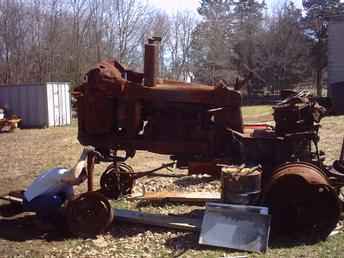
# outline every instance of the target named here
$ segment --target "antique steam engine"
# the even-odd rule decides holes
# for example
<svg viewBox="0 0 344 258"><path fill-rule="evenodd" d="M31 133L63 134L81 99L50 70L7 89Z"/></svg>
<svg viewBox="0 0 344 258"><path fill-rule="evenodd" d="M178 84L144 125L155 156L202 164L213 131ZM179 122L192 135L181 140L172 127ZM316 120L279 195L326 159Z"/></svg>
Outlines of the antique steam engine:
<svg viewBox="0 0 344 258"><path fill-rule="evenodd" d="M144 150L156 153L169 155L179 168L187 168L190 174L206 173L219 176L221 172L221 164L246 164L261 165L263 172L262 192L259 203L268 205L271 209L274 229L281 232L311 230L325 237L335 226L339 219L341 208L338 194L344 175L323 164L322 152L318 150L319 137L318 132L320 120L326 111L306 92L290 95L274 107L275 126L259 124L253 125L244 125L241 110L241 96L239 92L220 86L211 86L159 79L159 38L152 38L145 47L144 74L127 70L115 61L103 61L87 73L86 82L76 89L73 94L77 100L78 122L78 138L81 144L94 146L98 153L89 158L89 190L93 190L92 183L92 169L95 161L104 161L112 163L101 177L102 193L109 197L114 198L130 193L136 174L124 161L135 156L136 150ZM123 150L125 155L119 155Z"/></svg>

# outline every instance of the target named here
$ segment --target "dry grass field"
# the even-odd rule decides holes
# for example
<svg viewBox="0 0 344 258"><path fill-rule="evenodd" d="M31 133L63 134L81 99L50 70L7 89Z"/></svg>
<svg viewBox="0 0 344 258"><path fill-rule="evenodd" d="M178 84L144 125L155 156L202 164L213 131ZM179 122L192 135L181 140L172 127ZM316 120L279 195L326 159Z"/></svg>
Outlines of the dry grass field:
<svg viewBox="0 0 344 258"><path fill-rule="evenodd" d="M240 255L246 255L250 257L344 257L344 232L332 237L326 241L312 245L298 241L272 241L267 254L245 254L219 248L211 248L197 245L198 235L194 233L181 232L159 228L128 224L113 224L108 233L95 239L76 239L60 232L41 232L34 227L32 214L24 214L14 217L6 217L5 214L0 215L0 257L164 257L222 257ZM71 167L75 163L82 148L76 139L77 127L72 127L38 130L19 130L9 134L0 134L0 194L4 194L11 190L23 189L42 171L49 168L59 166ZM135 188L135 192L141 192L144 184L146 191L172 190L189 191L201 190L210 191L219 189L219 182L204 178L184 177L164 177L160 178L145 178L138 181ZM328 164L338 157L344 134L344 117L330 117L323 120L321 132L321 149L326 150ZM113 206L157 213L172 214L196 213L201 207L194 206L176 205L165 203L158 205L121 200L113 203ZM157 167L168 160L168 157L144 152L138 152L137 156L129 162L138 172ZM96 172L98 178L105 166L98 166ZM184 171L175 171L175 175L181 175ZM82 186L78 191L84 191L86 186ZM249 115L256 117L256 111ZM0 206L6 205L4 202L0 202Z"/></svg>

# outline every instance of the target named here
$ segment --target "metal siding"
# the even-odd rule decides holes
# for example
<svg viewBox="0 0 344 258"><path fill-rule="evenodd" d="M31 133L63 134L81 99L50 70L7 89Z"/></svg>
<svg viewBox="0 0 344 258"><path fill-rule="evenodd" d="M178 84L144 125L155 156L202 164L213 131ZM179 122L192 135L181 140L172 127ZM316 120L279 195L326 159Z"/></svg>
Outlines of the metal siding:
<svg viewBox="0 0 344 258"><path fill-rule="evenodd" d="M62 85L61 88L61 97L62 101L61 105L62 115L62 122L64 125L67 124L66 117L67 119L66 108L66 95L65 93L66 85Z"/></svg>
<svg viewBox="0 0 344 258"><path fill-rule="evenodd" d="M338 17L331 20L330 19L328 31L329 35L328 46L328 74L329 92L329 96L331 97L334 107L334 112L337 114L344 114L344 104L343 100L344 96L344 84L337 84L344 81L344 17L338 18Z"/></svg>
<svg viewBox="0 0 344 258"><path fill-rule="evenodd" d="M68 85L65 85L64 88L64 92L63 90L64 96L64 107L65 113L64 117L67 124L68 124L68 106L67 102L69 101L68 95L69 93L68 89Z"/></svg>
<svg viewBox="0 0 344 258"><path fill-rule="evenodd" d="M60 85L60 87L58 87L59 91L59 126L64 125L63 116L64 116L63 107L63 103L64 101L62 93L63 87L65 85Z"/></svg>
<svg viewBox="0 0 344 258"><path fill-rule="evenodd" d="M40 127L42 125L38 124L35 123L37 123L37 119L36 118L38 114L39 113L35 113L35 105L38 105L38 103L35 97L36 91L38 90L33 90L27 87L21 89L25 89L24 91L22 90L20 91L23 92L24 92L24 98L27 102L26 107L25 106L22 108L26 109L27 114L30 119L30 125L32 126L36 124L36 125ZM37 109L39 109L38 107Z"/></svg>
<svg viewBox="0 0 344 258"><path fill-rule="evenodd" d="M57 125L57 118L56 103L55 105L56 99L56 93L55 84L52 83L51 85L52 89L52 102L53 118L53 126L56 127Z"/></svg>
<svg viewBox="0 0 344 258"><path fill-rule="evenodd" d="M65 89L66 97L66 112L67 120L66 118L67 124L69 124L70 126L71 122L71 114L72 116L71 107L71 99L70 90L70 86L67 82L66 87L66 91Z"/></svg>
<svg viewBox="0 0 344 258"><path fill-rule="evenodd" d="M55 83L53 85L53 94L54 112L54 125L56 126L60 126L59 120L60 116L59 107L60 103L59 102L59 89Z"/></svg>
<svg viewBox="0 0 344 258"><path fill-rule="evenodd" d="M63 126L70 125L71 121L71 117L70 102L69 83L48 83L47 86L48 105L49 121L50 126Z"/></svg>
<svg viewBox="0 0 344 258"><path fill-rule="evenodd" d="M36 100L38 103L37 108L38 106L38 110L36 112L38 113L36 117L38 121L36 122L38 123L42 126L40 127L45 127L47 126L46 111L47 107L45 103L45 87L46 86L42 87L38 90L37 91L37 95L35 96Z"/></svg>
<svg viewBox="0 0 344 258"><path fill-rule="evenodd" d="M22 118L21 127L41 127L44 123L44 119L42 119L41 112L45 108L42 104L41 97L41 93L43 85L11 85L7 86L0 86L0 106L3 106L8 109L10 115L15 114Z"/></svg>
<svg viewBox="0 0 344 258"><path fill-rule="evenodd" d="M52 86L49 82L46 87L47 87L47 103L48 115L49 127L52 126L54 126L54 122L53 107L53 99L52 101L53 96L52 92L53 90Z"/></svg>
<svg viewBox="0 0 344 258"><path fill-rule="evenodd" d="M31 120L31 116L30 118L29 113L26 107L30 106L29 105L29 101L27 101L25 95L26 95L25 91L26 90L19 86L14 89L14 94L11 94L12 101L10 102L12 103L11 108L15 108L17 111L16 110L17 115L21 117L22 119L22 126L27 127L31 127L32 125Z"/></svg>
<svg viewBox="0 0 344 258"><path fill-rule="evenodd" d="M54 97L52 93L53 89L52 84L48 83L44 85L40 84L26 85L10 85L0 86L0 107L4 107L9 110L9 115L15 114L22 118L21 127L42 127L59 125L62 126L70 124L70 106L68 102L70 98L69 93L64 95L65 89L70 87L68 83L54 83L54 86L58 93L57 98L57 102L64 105L54 107L52 102L53 102ZM54 117L53 110L60 112ZM56 117L58 121L54 121Z"/></svg>
<svg viewBox="0 0 344 258"><path fill-rule="evenodd" d="M62 116L61 106L62 102L61 97L61 87L60 87L56 84L55 83L56 90L56 94L57 98L56 96L57 103L55 103L57 112L58 113L57 118L57 122L58 126L61 126L62 124L61 118Z"/></svg>
<svg viewBox="0 0 344 258"><path fill-rule="evenodd" d="M329 84L331 84L344 81L344 20L340 20L336 19L337 20L331 20L329 26L329 32L328 55L328 64L329 80Z"/></svg>
<svg viewBox="0 0 344 258"><path fill-rule="evenodd" d="M46 84L44 88L43 86L42 95L43 105L45 108L43 114L42 112L43 117L42 120L43 118L45 122L44 127L49 127L49 114L48 97L48 85Z"/></svg>

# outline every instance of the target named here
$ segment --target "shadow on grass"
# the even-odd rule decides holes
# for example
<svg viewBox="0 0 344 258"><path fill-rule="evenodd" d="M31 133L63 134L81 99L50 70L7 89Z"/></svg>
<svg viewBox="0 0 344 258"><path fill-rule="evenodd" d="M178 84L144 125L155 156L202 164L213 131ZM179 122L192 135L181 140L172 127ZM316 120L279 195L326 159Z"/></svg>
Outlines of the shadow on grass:
<svg viewBox="0 0 344 258"><path fill-rule="evenodd" d="M197 233L185 233L171 238L166 241L165 246L173 251L173 257L178 257L182 255L186 252L190 250L197 251L213 251L224 252L229 254L234 251L235 253L239 252L247 253L244 251L242 251L226 248L210 246L200 245L198 244L199 234ZM288 237L284 238L281 238L270 240L269 245L269 249L279 249L283 248L290 249L300 246L311 245L318 243L318 241L307 240L298 238L299 239L291 239Z"/></svg>
<svg viewBox="0 0 344 258"><path fill-rule="evenodd" d="M148 177L146 178L153 178L157 177L166 178L182 178L187 176L188 175L180 174L181 175L173 174L168 174L158 173L154 173L146 176Z"/></svg>
<svg viewBox="0 0 344 258"><path fill-rule="evenodd" d="M184 233L177 236L178 237L173 237L169 239L165 242L165 247L173 251L172 256L175 257L179 257L183 255L185 253L190 250L198 251L205 250L205 248L205 247L199 245L198 242L199 234L197 233L193 233L187 232L189 233ZM208 247L206 249L209 250Z"/></svg>
<svg viewBox="0 0 344 258"><path fill-rule="evenodd" d="M17 242L22 242L30 240L43 239L47 241L63 241L69 239L69 235L62 229L58 228L51 230L44 230L36 227L35 225L36 215L24 215L20 217L1 219L0 217L0 239Z"/></svg>
<svg viewBox="0 0 344 258"><path fill-rule="evenodd" d="M12 217L20 214L23 213L23 208L21 204L11 203L7 204L5 204L0 206L0 216L8 218L8 217Z"/></svg>
<svg viewBox="0 0 344 258"><path fill-rule="evenodd" d="M29 240L42 239L49 241L63 241L71 238L71 237L67 230L64 221L61 222L50 229L44 229L37 226L37 217L31 213L23 213L23 209L21 205L12 203L10 204L5 204L0 206L0 239L4 239L10 241L21 242Z"/></svg>
<svg viewBox="0 0 344 258"><path fill-rule="evenodd" d="M326 240L316 235L312 235L311 233L309 234L302 235L276 236L272 236L270 237L269 246L270 249L291 248L293 248L299 246L307 246L314 245L320 242Z"/></svg>
<svg viewBox="0 0 344 258"><path fill-rule="evenodd" d="M212 251L224 253L228 254L233 253L240 253L240 251L232 249L220 247L218 247L203 245L198 244L199 238L199 233L186 233L184 234L178 235L177 237L173 237L167 240L165 244L166 247L173 251L173 257L179 257L183 255L185 253L191 250L194 251ZM247 252L241 251L245 254Z"/></svg>

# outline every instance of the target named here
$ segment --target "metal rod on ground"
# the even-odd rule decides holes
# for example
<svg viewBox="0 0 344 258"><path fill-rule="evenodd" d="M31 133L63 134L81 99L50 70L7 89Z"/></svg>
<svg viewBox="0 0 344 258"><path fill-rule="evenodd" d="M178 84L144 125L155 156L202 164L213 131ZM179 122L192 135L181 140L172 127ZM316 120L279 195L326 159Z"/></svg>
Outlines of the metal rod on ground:
<svg viewBox="0 0 344 258"><path fill-rule="evenodd" d="M170 162L172 163L164 164L161 166L155 169L149 171L143 172L139 172L135 173L135 177L140 178L144 176L147 176L165 168L167 168L172 166L177 162Z"/></svg>

